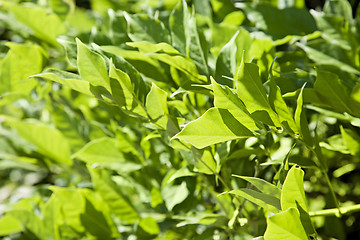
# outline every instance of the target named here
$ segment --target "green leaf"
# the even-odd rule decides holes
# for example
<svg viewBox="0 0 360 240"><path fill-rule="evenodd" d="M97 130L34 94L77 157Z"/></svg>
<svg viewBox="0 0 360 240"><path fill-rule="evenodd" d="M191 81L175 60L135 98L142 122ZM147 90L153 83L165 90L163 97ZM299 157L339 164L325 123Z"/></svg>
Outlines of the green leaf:
<svg viewBox="0 0 360 240"><path fill-rule="evenodd" d="M56 41L57 36L65 33L67 29L66 26L56 14L49 13L43 8L39 7L39 5L31 4L16 4L5 1L2 1L2 4L6 6L19 22L25 25L31 29L31 33L35 36L53 45L59 45Z"/></svg>
<svg viewBox="0 0 360 240"><path fill-rule="evenodd" d="M251 117L244 104L234 92L228 87L227 86L223 86L217 83L211 78L212 86L213 86L214 98L214 106L218 108L221 108L226 109L237 119L241 120L241 123L250 130L257 130L259 129L256 124L253 118Z"/></svg>
<svg viewBox="0 0 360 240"><path fill-rule="evenodd" d="M272 109L269 102L260 78L259 73L259 68L257 65L250 63L245 63L243 58L240 66L237 71L235 78L237 82L236 83L236 88L238 96L243 102L245 104L246 108L251 114L252 117L268 125L280 127L281 125L276 115Z"/></svg>
<svg viewBox="0 0 360 240"><path fill-rule="evenodd" d="M356 84L353 88L350 95L350 107L355 116L359 117L360 115L360 83L356 83Z"/></svg>
<svg viewBox="0 0 360 240"><path fill-rule="evenodd" d="M271 212L276 213L280 211L281 209L280 203L280 199L272 195L267 194L259 192L254 190L243 188L244 189L240 189L229 191L228 193L237 195L238 196L242 197L263 208Z"/></svg>
<svg viewBox="0 0 360 240"><path fill-rule="evenodd" d="M201 152L196 149L193 150L194 154L199 155L197 158L196 158L194 171L206 174L212 175L217 173L217 164L212 153L210 149L205 149L200 156L200 154L199 153Z"/></svg>
<svg viewBox="0 0 360 240"><path fill-rule="evenodd" d="M298 43L297 42L297 46L298 46L304 51L305 51L311 60L320 65L329 65L337 68L342 71L344 71L355 74L360 75L360 71L352 66L349 65L341 61L337 60L337 59L326 54L320 51L305 45Z"/></svg>
<svg viewBox="0 0 360 240"><path fill-rule="evenodd" d="M287 210L279 213L272 216L267 219L267 228L264 235L264 240L277 240L281 239L302 240L309 239L301 223L300 218L299 211L295 208L290 208Z"/></svg>
<svg viewBox="0 0 360 240"><path fill-rule="evenodd" d="M216 80L217 78L220 84L226 85L232 88L234 85L234 81L232 81L228 79L223 77L224 76L230 77L234 77L236 70L237 64L236 60L237 50L237 45L235 41L239 34L238 30L233 37L230 40L221 50L216 62L215 77Z"/></svg>
<svg viewBox="0 0 360 240"><path fill-rule="evenodd" d="M146 99L146 109L148 113L151 118L152 122L158 125L164 129L168 128L167 127L168 118L167 117L168 113L167 100L167 92L166 92L155 85L155 83L152 83L152 87Z"/></svg>
<svg viewBox="0 0 360 240"><path fill-rule="evenodd" d="M120 220L130 224L138 221L139 217L138 213L124 194L115 184L115 183L111 178L109 174L106 170L96 169L89 168L93 184L95 189L101 196L104 201L108 206L113 214L120 219Z"/></svg>
<svg viewBox="0 0 360 240"><path fill-rule="evenodd" d="M147 217L140 220L139 225L143 230L151 235L155 235L159 233L160 231L160 229L155 219L151 217Z"/></svg>
<svg viewBox="0 0 360 240"><path fill-rule="evenodd" d="M284 128L288 131L297 134L299 133L299 131L294 120L292 116L292 114L286 104L282 96L280 88L277 85L275 81L272 76L272 73L270 73L269 86L270 86L269 99L270 104L275 112L277 113L279 120ZM272 71L272 69L269 70Z"/></svg>
<svg viewBox="0 0 360 240"><path fill-rule="evenodd" d="M17 219L13 216L9 215L5 214L7 215L3 215L0 219L0 236L5 236L19 232L23 231L23 228L18 219Z"/></svg>
<svg viewBox="0 0 360 240"><path fill-rule="evenodd" d="M97 210L89 200L85 198L85 208L84 212L80 214L81 225L82 224L86 230L88 232L93 236L94 236L98 239L111 239L111 230L102 212L102 211Z"/></svg>
<svg viewBox="0 0 360 240"><path fill-rule="evenodd" d="M31 75L41 72L43 65L44 60L43 49L37 45L31 44L21 44L10 42L5 43L10 49L6 55L0 63L0 94L7 92L19 92L27 94L34 88L37 82L35 79L27 78Z"/></svg>
<svg viewBox="0 0 360 240"><path fill-rule="evenodd" d="M92 164L96 163L100 165L108 165L113 163L124 162L125 160L124 155L120 151L117 145L117 140L112 138L99 138L90 142L72 156L73 158L77 158L87 163L88 164Z"/></svg>
<svg viewBox="0 0 360 240"><path fill-rule="evenodd" d="M189 193L190 193L188 189L185 181L184 181L179 185L165 185L161 191L161 194L168 210L170 211L178 204L182 202L188 197Z"/></svg>
<svg viewBox="0 0 360 240"><path fill-rule="evenodd" d="M303 180L304 172L299 168L295 166L293 166L289 171L283 184L282 190L281 193L281 206L282 210L286 210L291 207L297 208L297 202L307 213L308 209L305 196Z"/></svg>
<svg viewBox="0 0 360 240"><path fill-rule="evenodd" d="M200 77L197 69L195 63L191 59L186 57L182 55L175 49L172 46L165 43L153 44L145 42L127 43L127 45L137 48L144 54L155 53L148 56L154 59L165 63L183 72L189 76L193 82L201 83L204 82L204 79ZM183 86L187 83L182 83Z"/></svg>
<svg viewBox="0 0 360 240"><path fill-rule="evenodd" d="M315 230L311 222L310 217L308 213L308 208L305 195L304 189L304 185L303 181L304 173L299 167L293 166L289 171L284 181L281 193L281 206L282 210L286 210L290 208L297 208L299 212L300 216L301 222L305 230L308 235L316 234Z"/></svg>
<svg viewBox="0 0 360 240"><path fill-rule="evenodd" d="M298 129L300 130L301 136L305 143L309 146L313 146L313 140L309 130L307 118L306 113L304 108L303 110L303 95L305 84L301 89L300 93L297 100L297 107L295 111L294 118Z"/></svg>
<svg viewBox="0 0 360 240"><path fill-rule="evenodd" d="M99 86L103 87L109 91L110 91L110 81L104 59L103 59L101 55L93 51L89 50L87 46L81 42L78 38L76 38L77 48L77 55L78 53L77 62L78 70L82 79L88 82L94 86Z"/></svg>
<svg viewBox="0 0 360 240"><path fill-rule="evenodd" d="M101 50L102 50L108 53L114 54L127 60L131 64L140 72L145 76L150 77L148 78L156 79L156 81L167 82L168 80L166 73L159 61L155 59L151 58L151 56L143 54L138 51L128 50L123 49L119 47L111 45L106 46L101 46Z"/></svg>
<svg viewBox="0 0 360 240"><path fill-rule="evenodd" d="M248 129L231 114L228 110L219 108L211 108L205 112L205 114L196 120L189 123L185 127L181 132L175 135L172 139L176 138L184 141L193 145L197 148L203 148L210 145L226 141L246 137L250 137L254 134Z"/></svg>
<svg viewBox="0 0 360 240"><path fill-rule="evenodd" d="M275 197L280 199L281 194L281 190L279 188L272 184L262 179L254 177L249 177L236 175L232 175L232 176L243 179L244 180L249 182L254 186L260 191L263 193L274 196Z"/></svg>
<svg viewBox="0 0 360 240"><path fill-rule="evenodd" d="M89 82L82 80L80 76L76 74L60 70L61 69L48 68L45 72L33 75L30 77L40 77L44 79L56 82L61 84L69 88L87 95L92 96L93 96L93 94L90 90L90 86Z"/></svg>
<svg viewBox="0 0 360 240"><path fill-rule="evenodd" d="M316 81L315 80L314 88L320 99L321 99L326 103L337 111L341 112L345 112L352 113L350 107L349 98L349 94L346 89L346 88L341 82L337 75L333 73L329 72L322 71L318 71Z"/></svg>
<svg viewBox="0 0 360 240"><path fill-rule="evenodd" d="M209 68L208 70L206 51L205 44L203 38L197 29L196 20L194 13L190 14L185 0L181 0L177 6L172 12L169 19L169 24L171 31L172 41L172 45L177 49L184 55L188 56L193 60L200 70L202 74L209 75Z"/></svg>
<svg viewBox="0 0 360 240"><path fill-rule="evenodd" d="M345 145L350 152L350 154L354 156L358 156L360 153L360 136L354 131L350 129L344 129L343 126L340 126L341 134L342 137Z"/></svg>
<svg viewBox="0 0 360 240"><path fill-rule="evenodd" d="M35 145L38 152L51 159L57 162L62 163L69 165L73 163L70 157L70 148L67 140L59 130L52 128L48 126L43 123L33 120L20 121L13 118L7 117L5 116L6 121L14 128L15 128L20 136L29 142Z"/></svg>
<svg viewBox="0 0 360 240"><path fill-rule="evenodd" d="M190 176L194 176L197 174L193 172L190 172L187 167L183 167L176 171L168 178L167 183L168 184L172 182L176 179L183 177Z"/></svg>
<svg viewBox="0 0 360 240"><path fill-rule="evenodd" d="M148 15L144 14L137 14L131 15L124 12L125 18L128 24L128 35L133 42L145 41L153 43L158 43L163 42L170 43L171 41L170 35L168 31L165 27L163 23L157 19L152 18Z"/></svg>

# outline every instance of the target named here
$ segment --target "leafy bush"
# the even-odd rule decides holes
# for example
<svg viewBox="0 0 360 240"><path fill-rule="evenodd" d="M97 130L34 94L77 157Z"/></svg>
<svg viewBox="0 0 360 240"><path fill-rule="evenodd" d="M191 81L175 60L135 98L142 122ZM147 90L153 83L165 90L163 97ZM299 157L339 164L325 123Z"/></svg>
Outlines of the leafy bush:
<svg viewBox="0 0 360 240"><path fill-rule="evenodd" d="M360 24L356 11L346 0L328 0L322 9L308 11L303 0L275 1L233 2L229 0L194 1L134 1L92 0L89 5L84 1L78 6L71 0L27 1L1 0L0 92L1 96L0 154L1 200L0 235L7 239L330 239L355 239L359 238L360 208L359 164L360 148L360 57Z"/></svg>

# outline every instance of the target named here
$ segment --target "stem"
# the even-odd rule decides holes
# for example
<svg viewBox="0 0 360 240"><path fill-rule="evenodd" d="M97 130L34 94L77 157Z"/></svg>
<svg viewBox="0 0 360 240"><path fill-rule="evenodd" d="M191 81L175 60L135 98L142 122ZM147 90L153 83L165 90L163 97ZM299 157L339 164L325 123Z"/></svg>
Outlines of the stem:
<svg viewBox="0 0 360 240"><path fill-rule="evenodd" d="M342 214L342 212L340 208L339 203L334 190L332 186L331 182L326 171L322 170L323 174L324 175L332 196L333 200L335 203L335 205L339 215L341 216Z"/></svg>
<svg viewBox="0 0 360 240"><path fill-rule="evenodd" d="M359 212L360 210L360 204L358 204L354 205L345 207L328 209L316 211L309 212L310 217L325 216L332 216L341 217L341 215L348 214L354 212ZM340 210L340 215L339 213Z"/></svg>

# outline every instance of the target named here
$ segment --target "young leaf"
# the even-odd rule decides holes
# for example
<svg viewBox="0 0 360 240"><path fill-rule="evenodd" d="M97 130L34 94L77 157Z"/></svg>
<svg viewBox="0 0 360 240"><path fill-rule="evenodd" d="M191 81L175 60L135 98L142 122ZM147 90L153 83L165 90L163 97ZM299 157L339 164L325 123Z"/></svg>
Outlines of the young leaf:
<svg viewBox="0 0 360 240"><path fill-rule="evenodd" d="M299 131L293 118L291 113L286 104L281 94L280 88L277 85L274 79L273 78L271 71L272 71L273 62L270 69L270 75L269 84L270 88L269 97L269 102L273 109L277 114L281 123L287 131L297 134L299 133Z"/></svg>
<svg viewBox="0 0 360 240"><path fill-rule="evenodd" d="M86 45L84 44L77 38L76 40L77 46L77 52L78 56L77 61L78 70L82 79L88 82L94 86L101 86L110 91L110 81L104 59L97 53L88 49Z"/></svg>
<svg viewBox="0 0 360 240"><path fill-rule="evenodd" d="M254 186L260 191L265 194L271 195L275 197L280 199L281 195L281 190L274 185L264 180L259 178L242 176L236 175L232 175L235 177L237 177L249 182Z"/></svg>
<svg viewBox="0 0 360 240"><path fill-rule="evenodd" d="M108 165L112 163L116 163L125 161L123 154L119 150L116 143L117 143L116 139L110 138L99 138L92 141L87 144L80 150L73 155L72 158L77 158L91 165L92 164L96 163L100 165Z"/></svg>
<svg viewBox="0 0 360 240"><path fill-rule="evenodd" d="M259 129L256 124L254 120L250 115L242 101L239 98L229 87L220 85L211 78L211 82L213 87L214 97L214 106L218 108L221 108L226 109L237 119L241 120L241 123L250 130L257 130Z"/></svg>
<svg viewBox="0 0 360 240"><path fill-rule="evenodd" d="M89 82L82 80L80 76L76 74L60 70L58 69L50 68L45 70L45 72L33 75L30 77L40 77L44 79L56 82L61 84L74 90L90 96L93 96L93 94L90 90L90 86Z"/></svg>
<svg viewBox="0 0 360 240"><path fill-rule="evenodd" d="M350 108L349 99L349 94L346 89L346 88L341 82L337 75L333 73L329 72L322 71L318 71L316 80L314 86L314 88L320 99L321 99L326 103L337 111L341 112L347 112L351 114L352 112Z"/></svg>
<svg viewBox="0 0 360 240"><path fill-rule="evenodd" d="M177 7L173 11L170 16L169 20L170 30L171 28L172 42L174 47L179 50L182 54L187 56L194 60L195 63L201 71L202 74L209 75L209 71L207 63L207 59L204 43L196 25L196 19L193 11L193 14L190 14L185 0L181 0Z"/></svg>
<svg viewBox="0 0 360 240"><path fill-rule="evenodd" d="M360 138L358 134L350 129L344 129L342 125L341 127L340 125L341 135L344 141L345 145L350 152L350 154L354 156L358 156L360 153Z"/></svg>
<svg viewBox="0 0 360 240"><path fill-rule="evenodd" d="M1 216L0 221L0 236L5 236L13 234L19 232L23 231L23 228L20 223L18 219L17 219L13 216L5 214L6 215Z"/></svg>
<svg viewBox="0 0 360 240"><path fill-rule="evenodd" d="M307 118L306 113L304 108L303 110L303 94L305 85L304 85L301 90L297 100L297 107L294 116L295 121L298 129L300 130L301 136L304 141L308 146L312 146L314 145L312 137L309 130Z"/></svg>
<svg viewBox="0 0 360 240"><path fill-rule="evenodd" d="M278 213L279 212L281 208L280 203L280 199L272 195L267 194L259 192L254 190L243 188L244 189L240 189L229 191L228 193L237 195L238 196L242 197L265 209L274 213Z"/></svg>
<svg viewBox="0 0 360 240"><path fill-rule="evenodd" d="M230 40L221 50L216 62L215 79L218 79L219 83L226 85L232 88L234 87L234 81L228 79L223 77L223 76L232 77L235 75L237 64L236 60L237 50L237 45L235 41L239 34L238 30L233 37Z"/></svg>
<svg viewBox="0 0 360 240"><path fill-rule="evenodd" d="M6 6L19 22L29 27L32 31L33 35L53 45L59 45L56 41L57 36L65 33L67 29L66 25L65 25L57 15L52 13L49 14L46 9L42 8L37 5L33 4L29 5L12 3L8 1L2 1L1 3Z"/></svg>
<svg viewBox="0 0 360 240"><path fill-rule="evenodd" d="M352 66L351 66L328 55L313 48L304 45L299 43L297 43L297 47L298 46L305 51L311 60L320 65L328 65L333 66L343 71L344 71L355 74L360 75L360 71Z"/></svg>
<svg viewBox="0 0 360 240"><path fill-rule="evenodd" d="M170 211L178 204L182 202L188 197L189 193L190 193L188 189L185 181L184 181L179 185L167 185L161 190L161 194L168 210Z"/></svg>
<svg viewBox="0 0 360 240"><path fill-rule="evenodd" d="M28 78L30 75L40 73L43 67L44 58L43 53L43 49L37 45L31 44L22 44L7 42L6 46L7 45L10 49L6 55L2 60L0 64L0 94L7 92L19 92L27 94L34 88L37 82L35 79Z"/></svg>
<svg viewBox="0 0 360 240"><path fill-rule="evenodd" d="M234 117L228 110L219 108L210 108L205 114L196 120L189 123L182 131L175 135L172 139L176 138L184 141L193 145L197 148L203 148L212 144L240 138L245 137L249 137L253 136L253 133Z"/></svg>
<svg viewBox="0 0 360 240"><path fill-rule="evenodd" d="M277 240L281 239L302 240L309 239L304 229L300 220L300 216L298 210L295 208L290 208L285 211L279 213L272 216L267 219L267 228L264 235L264 240Z"/></svg>
<svg viewBox="0 0 360 240"><path fill-rule="evenodd" d="M153 122L165 129L167 128L167 121L168 123L167 117L168 113L167 102L167 96L168 94L163 90L158 87L153 83L152 82L152 87L148 95L147 96L146 103L146 107L147 111Z"/></svg>
<svg viewBox="0 0 360 240"><path fill-rule="evenodd" d="M137 14L131 15L125 12L124 13L125 18L128 24L128 35L133 42L138 42L145 41L155 43L165 42L170 44L171 39L168 31L165 27L163 23L157 19L152 18L145 14Z"/></svg>
<svg viewBox="0 0 360 240"><path fill-rule="evenodd" d="M135 222L139 220L139 216L137 212L130 202L117 187L111 179L111 177L107 171L105 170L88 168L90 172L93 184L95 189L101 196L104 201L108 206L113 214L121 220L125 222L130 224Z"/></svg>
<svg viewBox="0 0 360 240"><path fill-rule="evenodd" d="M281 193L281 206L282 210L286 210L291 207L297 208L297 204L308 213L308 209L306 201L303 183L303 179L304 173L301 169L295 166L293 166L289 171L283 184L282 190Z"/></svg>
<svg viewBox="0 0 360 240"><path fill-rule="evenodd" d="M250 63L245 63L243 58L240 66L237 71L235 78L236 78L236 87L237 93L240 99L245 103L246 109L250 112L252 117L268 125L279 127L282 127L276 115L272 109L269 102L260 78L259 73L259 69L257 65Z"/></svg>
<svg viewBox="0 0 360 240"><path fill-rule="evenodd" d="M17 120L9 117L5 117L6 121L14 128L15 128L20 136L26 140L33 144L37 147L37 151L47 157L57 162L62 163L69 165L73 163L70 157L70 148L67 140L59 130L50 127L40 122L32 120L24 121Z"/></svg>
<svg viewBox="0 0 360 240"><path fill-rule="evenodd" d="M310 217L308 213L308 208L305 195L303 183L304 172L300 168L293 166L289 171L284 181L281 193L281 206L282 210L286 210L290 208L297 208L299 212L300 216L301 222L305 230L308 235L316 234L315 230L311 222Z"/></svg>

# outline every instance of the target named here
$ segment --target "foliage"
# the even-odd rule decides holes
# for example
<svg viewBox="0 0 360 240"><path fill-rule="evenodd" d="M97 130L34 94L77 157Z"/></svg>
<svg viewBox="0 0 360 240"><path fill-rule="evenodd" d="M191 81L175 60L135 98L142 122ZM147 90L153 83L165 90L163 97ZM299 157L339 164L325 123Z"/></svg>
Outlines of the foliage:
<svg viewBox="0 0 360 240"><path fill-rule="evenodd" d="M355 239L359 237L360 209L359 201L360 107L360 34L359 15L353 17L354 10L346 0L328 0L322 9L307 10L303 1L268 0L248 2L186 0L134 1L92 0L88 8L78 7L73 0L25 1L0 0L1 15L0 76L0 179L0 235L8 239L300 239Z"/></svg>

